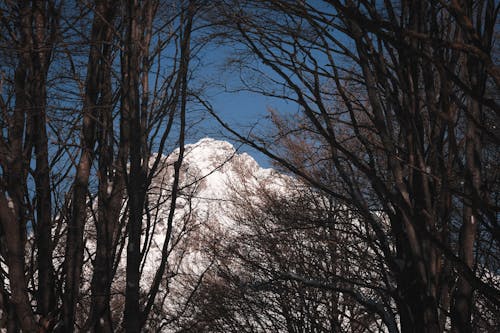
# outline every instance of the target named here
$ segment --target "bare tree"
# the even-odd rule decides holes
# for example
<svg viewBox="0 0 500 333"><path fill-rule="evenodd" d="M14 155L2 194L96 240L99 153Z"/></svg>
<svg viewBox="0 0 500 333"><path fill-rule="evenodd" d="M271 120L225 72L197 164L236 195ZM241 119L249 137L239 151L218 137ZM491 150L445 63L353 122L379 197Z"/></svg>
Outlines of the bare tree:
<svg viewBox="0 0 500 333"><path fill-rule="evenodd" d="M75 316L79 294L84 252L84 230L86 221L88 217L88 206L89 180L91 176L91 170L94 159L94 147L97 140L96 123L100 116L101 108L109 108L109 87L106 82L111 74L106 68L112 62L109 44L112 39L114 10L114 2L104 1L96 4L90 40L91 45L90 49L85 86L85 92L82 111L82 122L81 153L73 187L73 196L71 200L71 219L68 226L65 255L65 288L63 302L63 324L61 328L65 331L72 332L74 328Z"/></svg>
<svg viewBox="0 0 500 333"><path fill-rule="evenodd" d="M263 152L322 191L350 207L372 231L389 270L389 276L394 285L391 296L396 303L402 331L443 331L450 312L453 331L471 331L474 291L499 307L499 288L481 280L474 271L483 264L475 260L479 225L485 231L481 237L485 240L496 238L498 208L490 201L495 192L486 192L484 173L488 159L483 149L486 136L499 143L492 125L481 122L498 113L498 104L484 90L488 82L496 82L497 67L493 61L492 46L498 10L493 1L412 1L408 2L332 1L320 2L265 1L253 2L236 1L221 7L222 37L240 35L239 41L269 70L255 69L254 73L269 78L270 85L246 83L250 90L294 102L299 106L302 117L285 127L276 122L276 136L269 139L243 136L218 119L233 135ZM324 181L322 172L314 173L314 164L331 171L338 177L342 190ZM312 145L303 150L302 133ZM384 232L387 220L390 232ZM259 144L272 140L273 144Z"/></svg>
<svg viewBox="0 0 500 333"><path fill-rule="evenodd" d="M233 193L235 205L233 216L237 232L222 240L216 252L216 262L206 278L194 304L196 308L192 317L185 325L187 331L196 331L202 327L208 332L240 331L251 332L345 332L381 331L385 326L391 331L397 331L396 319L392 310L383 308L390 285L385 285L384 275L386 268L375 244L367 247L365 239L372 236L361 223L354 224L355 213L295 179L277 176L270 184L264 181L257 187L244 185L253 176L241 174L241 183L234 185Z"/></svg>
<svg viewBox="0 0 500 333"><path fill-rule="evenodd" d="M112 332L121 326L117 312L124 311L119 301L125 299L125 331L138 331L147 323L150 312L165 301L156 299L165 274L169 254L177 242L171 242L187 124L189 65L191 57L191 34L194 17L201 7L194 1L151 1L121 2L101 0L97 1L7 1L0 6L2 40L1 119L2 137L0 143L1 187L0 206L2 214L0 232L2 238L1 305L9 331L55 330L69 332L81 329ZM152 179L165 168L171 168L163 162L174 147L179 147L173 179L167 179L164 185L170 187L167 197L156 198L169 207L162 259L148 289L141 289L139 284L159 217L151 213L156 209L149 199ZM127 270L126 285L119 286L117 271ZM126 264L121 260L124 246L128 248Z"/></svg>
<svg viewBox="0 0 500 333"><path fill-rule="evenodd" d="M172 233L172 227L178 194L180 171L183 159L186 125L188 66L190 58L190 46L192 22L198 5L192 1L182 3L179 11L175 12L173 16L180 24L176 26L175 37L171 39L180 55L175 61L177 66L173 67L171 95L164 97L166 101L160 101L161 115L157 118L147 110L151 107L149 99L149 71L152 65L148 47L152 37L152 25L159 3L155 1L146 1L141 7L137 1L129 3L126 10L127 16L127 27L125 41L125 52L122 58L122 72L124 85L123 96L123 116L129 124L128 132L130 145L129 161L130 169L127 175L128 213L127 270L124 324L125 331L136 332L145 324L152 307L164 276ZM141 239L144 211L148 209L148 190L153 177L158 170L161 155L158 155L150 167L151 143L155 138L150 134L156 135L159 128L165 126L158 138L159 142L159 152L163 150L167 138L173 136L172 125L177 116L179 120L178 137L179 152L177 160L174 164L174 171L166 233L162 251L162 258L142 308L140 294L141 263L143 256L148 254L141 248ZM168 119L165 125L162 119Z"/></svg>
<svg viewBox="0 0 500 333"><path fill-rule="evenodd" d="M25 276L25 249L28 229L33 229L37 251L38 286L45 286L37 289L36 295L38 312L42 317L41 323L48 320L53 314L55 303L54 275L51 257L52 245L51 234L52 214L50 173L47 131L47 89L48 73L58 34L59 6L56 1L42 1L36 2L22 1L17 4L9 2L2 5L2 31L8 36L5 47L12 49L3 53L4 60L15 68L12 82L8 77L5 86L13 89L13 96L2 90L2 131L5 135L2 139L2 222L7 248L4 256L7 260L9 278L12 295L7 302L12 302L16 311L8 316L12 319L16 317L21 328L26 331L34 331L37 325L30 304L27 280ZM34 154L34 166L33 179L36 199L34 207L30 207L28 183L32 154ZM9 323L10 330L17 324ZM13 63L14 57L18 59L17 63Z"/></svg>

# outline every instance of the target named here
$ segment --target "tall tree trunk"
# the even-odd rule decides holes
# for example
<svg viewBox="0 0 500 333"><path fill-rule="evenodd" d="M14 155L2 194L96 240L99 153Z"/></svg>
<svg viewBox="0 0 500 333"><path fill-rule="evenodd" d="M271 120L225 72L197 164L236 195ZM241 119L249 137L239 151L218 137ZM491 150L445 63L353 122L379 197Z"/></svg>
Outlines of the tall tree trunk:
<svg viewBox="0 0 500 333"><path fill-rule="evenodd" d="M33 327L34 317L30 304L30 298L28 294L27 281L24 274L25 270L25 251L24 253L26 238L26 206L23 196L26 189L26 176L27 164L23 159L22 147L23 135L22 127L24 124L24 114L25 110L21 110L18 106L15 111L19 113L14 117L18 119L12 127L10 139L12 151L14 156L9 156L8 166L4 169L6 181L6 186L1 188L0 196L0 221L2 228L6 262L8 267L8 276L11 295L9 302L9 309L13 311L9 314L9 318L14 318L21 328L25 330ZM17 97L21 96L18 92ZM17 104L25 104L21 102ZM17 134L21 134L18 138Z"/></svg>
<svg viewBox="0 0 500 333"><path fill-rule="evenodd" d="M63 298L63 330L67 332L73 332L75 321L75 313L78 301L81 275L83 260L84 242L83 235L84 227L87 217L87 202L88 184L92 159L92 145L83 146L73 189L71 218L69 222L67 234L65 259L64 266L66 275L65 280L65 288ZM90 131L93 126L93 120L90 120L90 115L86 114L84 122L84 130ZM92 137L86 137L88 144L92 143Z"/></svg>
<svg viewBox="0 0 500 333"><path fill-rule="evenodd" d="M465 162L463 210L463 218L459 236L458 248L459 256L463 263L473 271L475 266L476 240L478 229L478 224L481 219L480 212L484 212L481 203L484 199L481 187L483 182L482 168L483 146L481 135L481 123L483 119L483 107L480 103L485 96L488 67L488 62L468 53L464 53L464 80L473 93L468 95L465 113L466 120L465 147ZM492 14L494 10L494 1L488 1L478 6L474 1L464 0L453 3L451 11L455 16L462 30L458 42L466 42L477 46L491 54L495 31L494 27L498 18ZM451 312L453 332L472 332L472 317L474 294L474 290L470 282L464 276L460 276L454 291Z"/></svg>
<svg viewBox="0 0 500 333"><path fill-rule="evenodd" d="M98 211L96 225L96 252L94 264L94 270L91 285L91 295L90 316L85 329L97 332L113 332L111 308L110 310L111 288L113 277L114 247L123 198L123 190L124 186L123 169L126 166L120 165L123 154L121 145L117 160L114 164L113 148L114 142L113 119L113 95L111 77L112 52L113 26L116 8L114 1L107 1L105 12L99 14L104 16L109 24L105 27L102 57L102 107L99 115L98 136L99 149L98 154L98 171L99 175L98 202Z"/></svg>
<svg viewBox="0 0 500 333"><path fill-rule="evenodd" d="M0 219L5 236L7 255L8 274L11 293L10 301L14 307L17 320L21 329L26 332L35 332L37 327L32 310L27 287L27 283L24 270L24 245L19 228L21 222L16 216L15 212L19 210L11 199L6 197L2 190L0 193Z"/></svg>
<svg viewBox="0 0 500 333"><path fill-rule="evenodd" d="M177 91L175 93L175 101L179 100L179 103L175 102L174 105L179 104L180 109L179 112L180 123L179 132L179 154L174 166L174 175L171 190L170 208L167 220L167 229L162 249L162 258L148 293L148 298L142 314L141 323L141 327L146 322L154 303L161 284L164 278L164 273L167 265L169 248L170 242L172 235L176 204L179 193L180 180L181 174L181 168L184 156L185 148L186 114L188 90L188 81L189 65L191 53L191 40L192 26L195 8L193 2L189 1L187 8L183 9L181 16L181 21L182 27L180 31L181 40L180 45L180 64L176 80Z"/></svg>
<svg viewBox="0 0 500 333"><path fill-rule="evenodd" d="M27 111L30 106L28 101L27 58L29 51L29 45L26 41L27 35L23 33L23 38L26 43L20 55L19 63L15 73L16 106L9 131L9 139L11 155L7 157L7 168L5 168L6 188L2 188L0 195L0 219L5 237L7 257L6 258L9 269L9 283L11 291L10 303L14 306L16 320L21 328L27 332L35 331L36 324L28 293L26 277L24 273L25 269L24 240L26 236L26 208L24 196L26 187L26 182L28 163L31 153L32 140L27 128L25 128L27 120ZM21 11L21 21L25 27L29 27L29 7L23 7ZM4 193L8 193L8 198Z"/></svg>
<svg viewBox="0 0 500 333"><path fill-rule="evenodd" d="M91 44L87 70L84 101L82 113L83 113L81 144L81 153L73 186L73 194L71 204L72 209L68 227L64 268L66 274L63 301L63 324L62 329L66 332L74 332L75 314L79 297L79 293L84 252L84 229L87 218L88 207L87 203L88 187L92 164L94 159L94 146L96 142L96 120L99 116L100 103L99 98L102 93L102 69L107 59L103 59L103 48L107 46L106 37L109 37L109 25L108 21L110 4L100 0L96 5L90 38Z"/></svg>
<svg viewBox="0 0 500 333"><path fill-rule="evenodd" d="M403 219L393 224L397 247L398 262L402 264L396 276L397 292L396 301L400 318L401 330L404 332L440 332L438 314L438 307L436 297L432 292L432 282L426 279L426 271L430 268L422 262L427 260L420 254L414 250L410 244L417 241L416 236L412 236L412 233L403 232L404 224ZM416 237L410 240L409 237Z"/></svg>
<svg viewBox="0 0 500 333"><path fill-rule="evenodd" d="M11 294L9 303L13 306L14 313L9 313L9 317L16 321L21 329L27 332L33 332L36 328L36 323L29 297L25 273L25 263L24 246L26 235L26 207L24 199L24 192L26 188L26 180L29 156L31 156L31 140L26 123L26 116L29 105L27 95L27 87L26 62L21 59L15 74L16 106L11 125L9 129L10 156L7 156L7 165L5 169L6 187L0 190L0 219L5 241L7 265L9 269L8 275ZM23 14L23 23L28 24L26 20L28 16ZM18 325L11 323L11 328Z"/></svg>
<svg viewBox="0 0 500 333"><path fill-rule="evenodd" d="M51 186L49 164L47 128L46 91L47 75L57 26L52 25L50 36L46 36L46 29L49 23L48 2L44 1L33 2L33 15L34 25L33 42L34 50L32 51L31 62L32 87L31 91L32 105L31 111L33 115L34 130L34 147L36 162L35 175L37 223L35 232L37 251L38 275L38 312L45 318L49 317L55 306L54 274L52 260L52 235L51 231L52 211Z"/></svg>
<svg viewBox="0 0 500 333"><path fill-rule="evenodd" d="M468 98L468 118L466 132L466 145L465 149L466 171L464 186L464 191L465 195L463 213L463 220L459 236L459 256L467 267L473 270L474 264L474 250L477 231L477 226L479 219L477 213L479 210L478 200L480 200L481 174L480 155L481 157L481 144L476 123L480 118L480 107L479 103L471 98ZM471 318L473 303L473 289L469 281L460 275L453 297L454 301L452 308L452 331L457 332L472 332ZM477 72L470 71L471 80L476 83L472 85L477 87ZM477 69L477 67L472 67L471 70Z"/></svg>
<svg viewBox="0 0 500 333"><path fill-rule="evenodd" d="M142 222L146 187L146 176L142 161L143 151L143 137L145 129L141 125L141 112L140 107L139 84L141 37L141 25L138 19L140 8L137 0L128 2L126 10L127 16L127 29L125 51L122 73L124 84L123 106L127 111L126 117L129 122L130 148L129 156L130 170L127 179L128 209L128 234L126 278L126 293L124 317L124 327L126 332L139 332L141 324L140 307L140 273L141 251L140 245ZM147 165L148 161L143 162Z"/></svg>
<svg viewBox="0 0 500 333"><path fill-rule="evenodd" d="M2 182L0 182L0 220L3 237L8 271L9 285L11 293L9 301L9 328L14 329L18 326L24 331L29 332L35 331L37 327L28 290L25 272L25 246L27 235L26 222L27 224L26 190L27 177L32 148L32 118L28 116L31 109L30 98L30 78L29 73L30 55L33 50L31 35L31 9L28 3L24 1L19 6L18 18L20 27L19 40L14 41L18 48L17 53L19 60L14 75L15 106L12 117L8 118L7 142L8 150L2 154Z"/></svg>

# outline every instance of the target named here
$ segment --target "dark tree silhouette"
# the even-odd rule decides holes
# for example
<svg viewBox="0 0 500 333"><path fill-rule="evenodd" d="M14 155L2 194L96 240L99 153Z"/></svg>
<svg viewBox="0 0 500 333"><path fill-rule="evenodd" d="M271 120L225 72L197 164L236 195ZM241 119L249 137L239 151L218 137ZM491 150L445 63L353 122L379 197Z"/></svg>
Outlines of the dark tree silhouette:
<svg viewBox="0 0 500 333"><path fill-rule="evenodd" d="M450 316L453 331L472 331L471 314L478 298L487 298L493 308L499 309L500 297L498 286L482 280L479 274L484 268L498 270L498 261L479 262L476 258L483 242L493 243L489 250L495 258L498 251L498 206L494 204L497 189L487 185L486 170L493 168L485 142L498 146L498 134L495 126L499 109L498 102L485 87L498 85L498 68L493 51L499 7L492 1L410 1L406 2L340 1L308 2L270 0L256 2L232 1L221 4L219 35L246 46L249 54L268 69L247 63L239 67L253 71L247 77L268 77L268 83L245 81L246 89L295 103L301 108L296 119L280 119L275 114L276 135L268 138L243 135L231 128L212 111L217 119L235 136L274 159L279 164L356 212L371 231L385 261L392 286L390 296L397 306L402 330L406 332L443 331ZM325 172L334 173L339 181L332 184L324 181ZM233 62L241 65L244 59Z"/></svg>

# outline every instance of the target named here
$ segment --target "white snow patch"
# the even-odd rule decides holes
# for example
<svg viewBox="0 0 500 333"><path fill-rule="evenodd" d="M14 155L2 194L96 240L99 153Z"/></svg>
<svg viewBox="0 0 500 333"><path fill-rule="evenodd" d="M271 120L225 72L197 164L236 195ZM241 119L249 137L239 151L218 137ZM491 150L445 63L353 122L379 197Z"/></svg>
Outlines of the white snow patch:
<svg viewBox="0 0 500 333"><path fill-rule="evenodd" d="M110 195L112 193L113 187L113 183L112 181L108 181L107 186L107 195Z"/></svg>

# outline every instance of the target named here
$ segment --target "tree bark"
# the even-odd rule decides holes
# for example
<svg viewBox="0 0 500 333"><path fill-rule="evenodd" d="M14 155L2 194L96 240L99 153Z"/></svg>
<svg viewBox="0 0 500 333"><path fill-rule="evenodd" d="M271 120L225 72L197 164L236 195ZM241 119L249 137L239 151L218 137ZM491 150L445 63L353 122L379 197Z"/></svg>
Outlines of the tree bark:
<svg viewBox="0 0 500 333"><path fill-rule="evenodd" d="M465 184L464 193L465 193L462 225L460 229L459 240L459 257L467 267L473 270L475 261L474 254L478 222L479 218L477 214L479 210L478 200L481 200L481 163L480 159L481 153L481 146L480 139L476 123L480 118L480 104L476 101L468 97L468 117L466 133L466 146L465 151L466 167ZM452 332L472 332L471 317L473 305L473 289L469 281L465 277L460 276L457 283L453 297L454 301L452 308ZM477 66L470 66L471 83L477 87L477 76L480 70Z"/></svg>
<svg viewBox="0 0 500 333"><path fill-rule="evenodd" d="M37 214L35 235L36 239L38 271L38 291L37 300L38 311L44 318L48 318L55 309L55 284L52 260L52 206L47 127L47 112L46 108L47 102L47 76L57 27L53 25L49 31L50 35L47 36L46 30L49 23L50 15L55 13L48 13L49 1L38 1L33 3L33 46L31 61L32 86L31 90L32 106L31 110L33 117L34 129L34 149L36 161L35 176L36 198L36 208ZM58 20L52 16L51 20Z"/></svg>
<svg viewBox="0 0 500 333"><path fill-rule="evenodd" d="M84 101L82 110L83 116L81 135L81 153L73 186L73 194L71 204L71 216L68 226L64 267L66 275L63 302L63 332L73 332L75 323L75 314L78 303L84 252L84 229L88 214L88 207L87 200L89 179L94 158L94 146L96 142L96 121L99 117L100 107L99 98L102 94L102 72L104 64L111 59L103 59L103 48L108 47L106 37L110 38L108 17L110 4L100 0L96 5L90 38L91 44L87 70Z"/></svg>
<svg viewBox="0 0 500 333"><path fill-rule="evenodd" d="M100 35L102 39L100 43L100 78L102 87L100 93L101 97L100 104L99 121L97 125L97 140L99 145L98 154L98 177L99 181L98 194L98 214L95 222L96 230L96 250L93 275L91 283L91 294L90 315L85 325L86 329L95 332L113 332L112 314L110 309L111 291L111 286L113 278L113 264L116 252L114 247L123 198L123 170L119 160L114 163L113 148L114 141L113 120L113 95L111 78L112 74L113 50L112 44L114 31L114 24L117 6L114 1L104 1L96 9L96 15L103 17Z"/></svg>
<svg viewBox="0 0 500 333"><path fill-rule="evenodd" d="M154 304L160 285L163 280L168 258L169 247L172 235L176 204L179 193L180 180L181 174L181 168L184 156L185 148L186 114L188 90L188 78L191 47L191 38L192 26L195 8L193 2L190 1L186 8L182 10L181 19L182 21L180 49L180 64L176 79L177 87L175 102L178 98L180 103L174 102L174 105L180 104L179 116L180 120L179 137L179 154L174 165L174 176L171 189L170 209L167 221L167 229L162 249L162 258L148 293L148 298L141 317L141 325L144 325Z"/></svg>
<svg viewBox="0 0 500 333"><path fill-rule="evenodd" d="M20 220L16 218L14 212L18 210L14 203L5 196L3 192L0 192L0 219L5 236L7 253L7 264L9 268L9 280L11 292L10 302L13 304L18 321L21 329L26 332L35 332L37 327L33 312L30 303L27 287L27 283L24 271L24 244L19 230Z"/></svg>
<svg viewBox="0 0 500 333"><path fill-rule="evenodd" d="M126 15L126 22L127 28L124 60L122 64L122 77L124 86L123 95L123 107L126 111L125 116L129 122L130 148L129 156L130 170L127 179L128 209L128 233L126 279L126 292L124 316L124 328L126 332L139 332L141 324L140 295L140 267L141 257L140 246L143 212L146 188L146 176L143 163L147 165L148 161L142 161L143 151L143 141L144 129L141 125L141 120L139 88L140 55L141 47L140 43L142 35L141 25L138 19L140 9L138 0L127 2Z"/></svg>

